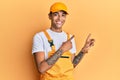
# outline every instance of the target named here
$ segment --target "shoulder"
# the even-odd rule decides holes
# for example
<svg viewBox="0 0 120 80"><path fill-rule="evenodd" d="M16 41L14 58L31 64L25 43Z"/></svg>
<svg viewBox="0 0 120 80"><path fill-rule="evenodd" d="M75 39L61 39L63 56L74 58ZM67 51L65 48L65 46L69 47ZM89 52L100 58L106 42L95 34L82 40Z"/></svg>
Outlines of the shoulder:
<svg viewBox="0 0 120 80"><path fill-rule="evenodd" d="M35 35L33 37L33 39L39 39L43 38L43 40L45 36L43 31L42 31L35 33Z"/></svg>
<svg viewBox="0 0 120 80"><path fill-rule="evenodd" d="M43 30L39 32L37 32L34 36L34 37L38 37L45 36L44 32L46 31L49 32L51 31L48 29L44 29L46 30Z"/></svg>
<svg viewBox="0 0 120 80"><path fill-rule="evenodd" d="M69 32L64 32L69 38L73 36L73 34Z"/></svg>
<svg viewBox="0 0 120 80"><path fill-rule="evenodd" d="M67 31L63 31L64 33L72 36L73 34L71 32Z"/></svg>

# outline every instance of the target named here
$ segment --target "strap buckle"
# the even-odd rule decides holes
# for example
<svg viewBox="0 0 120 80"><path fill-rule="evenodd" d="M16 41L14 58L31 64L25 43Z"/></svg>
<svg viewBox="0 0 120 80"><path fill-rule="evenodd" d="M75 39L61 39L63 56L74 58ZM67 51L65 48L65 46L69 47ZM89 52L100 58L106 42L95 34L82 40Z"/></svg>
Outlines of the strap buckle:
<svg viewBox="0 0 120 80"><path fill-rule="evenodd" d="M54 46L53 41L54 40L48 40L49 44L50 42L50 47Z"/></svg>

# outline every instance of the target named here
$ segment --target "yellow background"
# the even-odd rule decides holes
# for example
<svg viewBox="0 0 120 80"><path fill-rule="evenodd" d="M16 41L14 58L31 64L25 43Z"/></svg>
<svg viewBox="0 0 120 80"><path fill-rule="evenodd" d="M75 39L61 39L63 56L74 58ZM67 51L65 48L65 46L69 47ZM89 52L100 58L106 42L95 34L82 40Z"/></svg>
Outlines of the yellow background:
<svg viewBox="0 0 120 80"><path fill-rule="evenodd" d="M0 3L0 80L39 80L39 75L36 69L36 68L33 57L31 53L32 45L32 39L35 33L36 33L44 29L49 28L50 24L50 22L48 18L49 8L51 4L57 1L60 1L65 2L69 9L69 14L71 14L67 16L67 20L64 26L63 27L64 30L71 33L75 35L76 39L77 49L77 53L81 49L84 44L86 38L89 33L93 34L92 35L91 38L95 38L96 42L94 48L93 46L87 55L83 58L81 62L76 68L74 72L75 79L78 80L120 80L120 51L119 47L120 41L120 9L120 0L1 0Z"/></svg>

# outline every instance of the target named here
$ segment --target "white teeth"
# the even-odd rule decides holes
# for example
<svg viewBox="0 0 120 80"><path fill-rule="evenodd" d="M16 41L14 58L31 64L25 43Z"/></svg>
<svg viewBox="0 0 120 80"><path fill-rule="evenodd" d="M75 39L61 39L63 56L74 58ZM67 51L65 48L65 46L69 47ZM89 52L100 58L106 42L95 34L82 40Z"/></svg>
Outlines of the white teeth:
<svg viewBox="0 0 120 80"><path fill-rule="evenodd" d="M61 24L63 22L58 22L56 23Z"/></svg>

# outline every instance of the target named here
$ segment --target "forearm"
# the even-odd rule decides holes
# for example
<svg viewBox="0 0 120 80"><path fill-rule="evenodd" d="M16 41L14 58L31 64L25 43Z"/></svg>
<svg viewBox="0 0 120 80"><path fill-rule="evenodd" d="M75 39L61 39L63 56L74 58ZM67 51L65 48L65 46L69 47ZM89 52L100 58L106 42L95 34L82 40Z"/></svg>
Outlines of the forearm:
<svg viewBox="0 0 120 80"><path fill-rule="evenodd" d="M91 34L89 34L86 40L85 44L77 56L74 57L73 62L74 67L76 67L76 66L80 61L87 52L88 54L88 50L90 49L90 47L94 46L95 39L94 41L94 39L90 39Z"/></svg>
<svg viewBox="0 0 120 80"><path fill-rule="evenodd" d="M48 65L51 65L55 64L58 59L59 59L63 52L60 48L59 50L58 50L54 53L55 54L50 57L50 59L49 57L46 61Z"/></svg>
<svg viewBox="0 0 120 80"><path fill-rule="evenodd" d="M58 50L50 57L48 59L41 62L39 68L39 72L42 73L43 73L50 69L56 62L60 57L62 55L63 51L60 49Z"/></svg>
<svg viewBox="0 0 120 80"><path fill-rule="evenodd" d="M80 51L77 56L74 57L73 62L73 66L76 67L79 63L85 54L84 52Z"/></svg>

